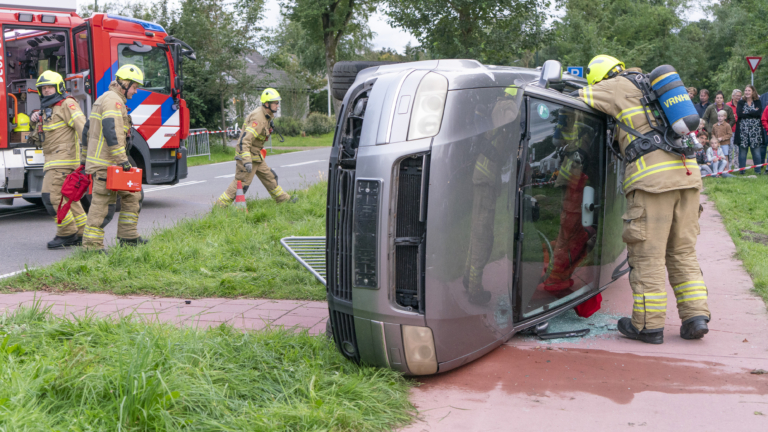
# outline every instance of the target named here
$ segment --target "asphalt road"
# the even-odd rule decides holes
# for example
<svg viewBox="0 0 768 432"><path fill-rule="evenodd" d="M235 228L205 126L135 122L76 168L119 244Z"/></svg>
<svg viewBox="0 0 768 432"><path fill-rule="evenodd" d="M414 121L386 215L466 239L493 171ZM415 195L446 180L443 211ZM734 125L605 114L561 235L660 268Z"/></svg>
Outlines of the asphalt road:
<svg viewBox="0 0 768 432"><path fill-rule="evenodd" d="M208 212L216 198L223 192L234 177L234 161L189 168L189 176L174 186L145 186L145 196L138 226L141 236L150 237L154 229L172 226L177 220L187 217L194 217ZM73 250L47 250L46 243L55 237L55 224L44 208L30 204L21 199L16 199L13 206L0 206L0 276L23 269L25 264L32 267L53 263L69 254ZM267 156L267 164L278 173L279 184L286 190L303 189L310 184L327 177L330 148ZM117 228L117 214L105 230L105 240L107 247L114 245ZM257 196L261 198L269 197L268 191L255 179L246 195L250 198Z"/></svg>

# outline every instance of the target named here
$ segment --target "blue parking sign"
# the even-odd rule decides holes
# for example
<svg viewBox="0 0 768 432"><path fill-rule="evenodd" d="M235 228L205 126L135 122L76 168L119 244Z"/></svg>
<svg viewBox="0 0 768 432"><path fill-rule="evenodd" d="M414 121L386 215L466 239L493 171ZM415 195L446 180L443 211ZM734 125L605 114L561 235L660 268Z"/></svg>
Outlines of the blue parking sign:
<svg viewBox="0 0 768 432"><path fill-rule="evenodd" d="M572 75L584 78L584 68L580 66L570 66L568 67L567 68L567 72Z"/></svg>

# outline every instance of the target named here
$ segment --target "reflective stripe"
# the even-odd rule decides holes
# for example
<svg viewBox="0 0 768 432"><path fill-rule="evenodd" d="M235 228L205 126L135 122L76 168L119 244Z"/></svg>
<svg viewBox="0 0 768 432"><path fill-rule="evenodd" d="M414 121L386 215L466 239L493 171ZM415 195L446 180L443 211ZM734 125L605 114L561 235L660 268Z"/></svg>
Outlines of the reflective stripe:
<svg viewBox="0 0 768 432"><path fill-rule="evenodd" d="M104 234L104 230L98 227L86 226L84 230L84 234L83 237L85 238L99 240L103 240Z"/></svg>
<svg viewBox="0 0 768 432"><path fill-rule="evenodd" d="M633 304L633 311L640 312L666 312L667 298L667 292L662 293L633 294L634 303Z"/></svg>
<svg viewBox="0 0 768 432"><path fill-rule="evenodd" d="M81 112L76 112L70 116L70 118L67 123L70 127L71 126L74 124L74 119L80 116L84 116L83 115Z"/></svg>
<svg viewBox="0 0 768 432"><path fill-rule="evenodd" d="M706 287L705 282L702 280L698 281L690 281L679 284L674 286L673 289L676 293L685 290L686 288L697 287Z"/></svg>
<svg viewBox="0 0 768 432"><path fill-rule="evenodd" d="M57 223L57 227L62 227L68 225L73 222L74 222L74 218L70 210L69 212L68 210L67 214L61 223ZM53 219L56 220L56 218Z"/></svg>
<svg viewBox="0 0 768 432"><path fill-rule="evenodd" d="M479 160L476 162L475 167L478 170L484 175L489 178L493 177L487 167L489 161L487 157L483 157L482 162Z"/></svg>
<svg viewBox="0 0 768 432"><path fill-rule="evenodd" d="M113 163L112 162L97 158L88 156L87 159L88 162L91 162L98 165L109 166L113 165Z"/></svg>
<svg viewBox="0 0 768 432"><path fill-rule="evenodd" d="M99 119L99 120L103 117L100 114L93 112L90 114L90 118Z"/></svg>
<svg viewBox="0 0 768 432"><path fill-rule="evenodd" d="M236 152L237 157L238 156L245 157L251 157L251 153L249 152L245 152L239 153L241 152Z"/></svg>
<svg viewBox="0 0 768 432"><path fill-rule="evenodd" d="M651 84L652 86L656 84L658 82L671 75L677 74L677 72L670 72L657 77Z"/></svg>
<svg viewBox="0 0 768 432"><path fill-rule="evenodd" d="M60 160L45 162L44 165L44 169L52 167L62 166L79 165L79 159L77 160Z"/></svg>
<svg viewBox="0 0 768 432"><path fill-rule="evenodd" d="M584 92L584 98L586 103L590 106L594 108L594 101L592 91L592 86L587 86Z"/></svg>
<svg viewBox="0 0 768 432"><path fill-rule="evenodd" d="M137 224L138 222L138 213L130 212L121 212L118 221L118 223L123 224Z"/></svg>
<svg viewBox="0 0 768 432"><path fill-rule="evenodd" d="M695 159L688 159L686 163L690 164L686 166L682 161L671 161L655 164L640 170L625 180L623 188L625 190L633 183L649 175L671 170L680 169L700 169Z"/></svg>
<svg viewBox="0 0 768 432"><path fill-rule="evenodd" d="M123 147L119 147L119 148L112 150L110 150L110 154L114 156L115 155L124 154L125 152L125 148Z"/></svg>
<svg viewBox="0 0 768 432"><path fill-rule="evenodd" d="M43 130L46 131L50 131L66 126L64 122L61 121L47 125L43 124Z"/></svg>
<svg viewBox="0 0 768 432"><path fill-rule="evenodd" d="M248 132L255 136L256 136L260 135L256 132L256 130L249 126L245 128L246 132Z"/></svg>
<svg viewBox="0 0 768 432"><path fill-rule="evenodd" d="M279 186L276 187L276 188L270 191L269 190L270 195L274 198L276 198L283 194L284 193L283 189Z"/></svg>
<svg viewBox="0 0 768 432"><path fill-rule="evenodd" d="M122 118L122 116L123 116L121 112L116 110L109 110L102 112L102 119L106 117L114 116Z"/></svg>
<svg viewBox="0 0 768 432"><path fill-rule="evenodd" d="M78 227L81 227L85 225L87 220L87 215L84 213L75 217L75 222Z"/></svg>
<svg viewBox="0 0 768 432"><path fill-rule="evenodd" d="M225 192L219 197L217 201L224 205L228 205L232 203L233 202L233 198L230 198Z"/></svg>
<svg viewBox="0 0 768 432"><path fill-rule="evenodd" d="M702 292L693 293L690 295L679 297L678 296L677 302L678 304L687 302L691 301L702 300L707 300L708 297L706 291L700 291Z"/></svg>

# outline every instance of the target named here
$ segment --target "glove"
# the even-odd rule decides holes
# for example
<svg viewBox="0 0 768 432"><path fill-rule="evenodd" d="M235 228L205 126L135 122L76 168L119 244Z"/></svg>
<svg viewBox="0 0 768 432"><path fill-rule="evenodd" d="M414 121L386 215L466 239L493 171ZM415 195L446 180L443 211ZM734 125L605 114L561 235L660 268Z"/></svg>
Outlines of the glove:
<svg viewBox="0 0 768 432"><path fill-rule="evenodd" d="M132 167L132 166L129 162L125 162L121 165L123 169L123 171L129 171Z"/></svg>
<svg viewBox="0 0 768 432"><path fill-rule="evenodd" d="M245 163L244 165L247 172L250 173L252 172L252 163L248 162L250 163Z"/></svg>

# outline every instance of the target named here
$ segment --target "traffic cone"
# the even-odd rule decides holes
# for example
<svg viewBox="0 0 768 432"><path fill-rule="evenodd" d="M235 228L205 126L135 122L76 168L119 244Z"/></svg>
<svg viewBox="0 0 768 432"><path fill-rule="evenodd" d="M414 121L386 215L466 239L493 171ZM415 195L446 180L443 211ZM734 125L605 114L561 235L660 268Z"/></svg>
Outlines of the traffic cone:
<svg viewBox="0 0 768 432"><path fill-rule="evenodd" d="M242 187L242 183L239 179L237 182L237 190L234 204L235 208L241 209L247 212L247 208L246 201Z"/></svg>

